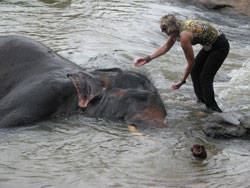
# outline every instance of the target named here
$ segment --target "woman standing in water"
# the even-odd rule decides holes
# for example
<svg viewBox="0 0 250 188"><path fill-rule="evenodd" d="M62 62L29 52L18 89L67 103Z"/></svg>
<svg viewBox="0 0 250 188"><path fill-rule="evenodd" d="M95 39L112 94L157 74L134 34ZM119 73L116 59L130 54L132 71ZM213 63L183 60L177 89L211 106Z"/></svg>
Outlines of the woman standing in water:
<svg viewBox="0 0 250 188"><path fill-rule="evenodd" d="M219 112L223 112L222 111L217 104L215 97L213 86L214 77L216 73L221 66L228 54L229 50L229 43L224 34L209 24L205 22L198 20L190 20L182 21L178 19L172 14L165 14L159 21L162 32L166 33L168 36L166 43L158 49L152 54L145 57L142 57L136 60L134 64L136 67L141 66L162 55L169 51L174 44L176 40L179 40L187 61L187 66L180 82L176 83L171 86L174 90L179 88L185 83L188 76L190 73L192 79L194 90L199 102L202 102L206 104L207 109L212 110ZM201 44L203 47L195 58L192 45Z"/></svg>

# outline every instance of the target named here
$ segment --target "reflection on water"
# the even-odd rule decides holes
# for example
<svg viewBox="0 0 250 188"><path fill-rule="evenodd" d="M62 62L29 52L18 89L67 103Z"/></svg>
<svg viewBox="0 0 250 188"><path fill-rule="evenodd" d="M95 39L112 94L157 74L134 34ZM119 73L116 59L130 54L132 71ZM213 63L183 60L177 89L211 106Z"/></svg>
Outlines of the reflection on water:
<svg viewBox="0 0 250 188"><path fill-rule="evenodd" d="M183 73L185 65L185 60L179 44L175 45L169 53L141 68L133 68L133 61L140 56L144 56L152 52L166 41L166 36L161 33L157 22L160 16L168 12L177 13L181 19L202 19L212 22L225 32L231 43L231 50L229 56L219 72L214 84L219 104L225 112L250 113L250 107L249 103L250 91L249 83L250 73L249 19L245 17L240 19L227 15L209 12L203 12L195 7L178 3L172 5L166 1L123 1L45 0L35 1L4 0L0 2L0 10L1 14L0 31L1 35L15 34L28 36L45 44L63 56L87 68L105 68L118 67L144 73L149 77L158 89L166 106L168 114L167 120L169 127L165 129L154 129L144 130L143 134L160 143L152 144L133 136L122 122L114 122L106 120L88 118L78 115L43 122L31 127L12 129L3 129L0 133L0 187L61 187L233 187L246 187L250 184L249 177L250 162L249 155L249 141L240 139L224 140L213 139L205 136L202 130L203 126L209 119L209 115L200 116L197 112L204 110L204 106L196 103L190 78L180 90L174 91L170 88L171 84L180 79ZM192 158L190 150L191 146L197 143L205 145L209 157L204 161L199 161ZM200 46L194 46L195 53L199 51Z"/></svg>

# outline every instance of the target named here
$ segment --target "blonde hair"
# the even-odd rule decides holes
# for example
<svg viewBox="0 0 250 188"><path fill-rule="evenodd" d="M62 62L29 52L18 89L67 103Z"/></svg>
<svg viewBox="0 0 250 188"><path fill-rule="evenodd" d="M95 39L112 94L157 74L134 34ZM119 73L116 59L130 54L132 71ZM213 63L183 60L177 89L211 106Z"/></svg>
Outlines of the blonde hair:
<svg viewBox="0 0 250 188"><path fill-rule="evenodd" d="M163 16L162 16L159 21L159 23L161 26L162 27L166 28L166 29L168 33L172 33L179 32L181 24L181 20L177 19L175 15L173 14L167 14Z"/></svg>

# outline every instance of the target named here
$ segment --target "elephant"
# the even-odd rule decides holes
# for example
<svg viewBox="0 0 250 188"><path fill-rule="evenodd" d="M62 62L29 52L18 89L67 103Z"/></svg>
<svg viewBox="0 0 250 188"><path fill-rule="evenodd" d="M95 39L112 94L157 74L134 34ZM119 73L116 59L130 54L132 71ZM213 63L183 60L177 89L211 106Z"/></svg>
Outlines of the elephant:
<svg viewBox="0 0 250 188"><path fill-rule="evenodd" d="M124 121L127 125L142 126L166 127L165 119L167 114L165 107L157 90L152 84L147 77L142 74L133 71L123 70L118 68L104 69L100 69L88 71L82 67L66 59L44 45L28 37L15 35L9 36L0 36L0 43L0 127L13 127L30 125L54 117L67 116L73 113L78 112L90 117L97 117L110 119L114 121Z"/></svg>

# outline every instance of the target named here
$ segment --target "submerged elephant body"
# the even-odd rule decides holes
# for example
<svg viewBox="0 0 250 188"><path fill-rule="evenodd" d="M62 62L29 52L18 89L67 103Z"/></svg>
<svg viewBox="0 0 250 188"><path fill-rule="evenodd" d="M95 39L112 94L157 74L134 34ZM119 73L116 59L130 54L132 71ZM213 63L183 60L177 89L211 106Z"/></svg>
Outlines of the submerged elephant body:
<svg viewBox="0 0 250 188"><path fill-rule="evenodd" d="M128 71L123 71L119 69L104 69L87 72L81 67L60 56L45 46L29 38L18 36L7 36L5 37L0 37L0 78L1 82L0 89L0 127L9 127L26 125L41 121L50 117L70 114L81 107L86 115L94 117L102 117L117 120L124 120L127 124L142 125L165 127L164 121L166 114L165 108L155 88L146 77L140 74Z"/></svg>

